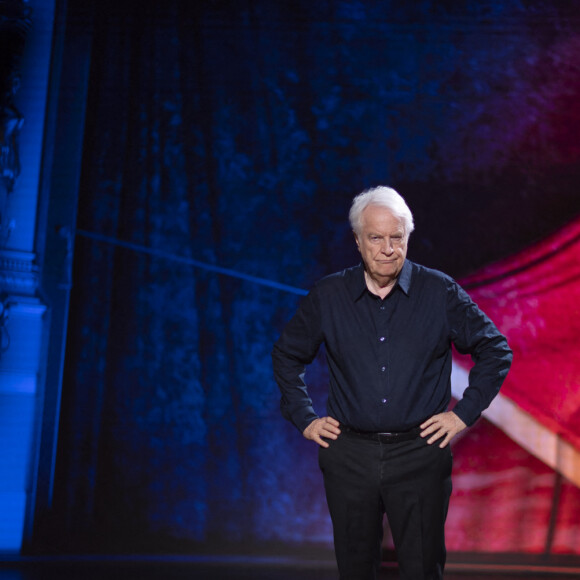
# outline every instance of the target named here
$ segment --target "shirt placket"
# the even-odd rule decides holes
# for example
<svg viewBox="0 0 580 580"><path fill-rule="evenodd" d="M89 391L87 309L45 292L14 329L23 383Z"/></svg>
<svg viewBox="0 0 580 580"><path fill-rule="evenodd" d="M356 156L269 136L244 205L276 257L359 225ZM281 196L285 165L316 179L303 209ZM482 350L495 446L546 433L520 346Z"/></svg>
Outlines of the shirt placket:
<svg viewBox="0 0 580 580"><path fill-rule="evenodd" d="M390 389L389 386L389 373L390 369L389 352L388 311L387 299L379 301L375 317L375 324L377 335L377 366L380 390L379 399L379 407L381 410L380 416L384 417L390 403L389 396Z"/></svg>

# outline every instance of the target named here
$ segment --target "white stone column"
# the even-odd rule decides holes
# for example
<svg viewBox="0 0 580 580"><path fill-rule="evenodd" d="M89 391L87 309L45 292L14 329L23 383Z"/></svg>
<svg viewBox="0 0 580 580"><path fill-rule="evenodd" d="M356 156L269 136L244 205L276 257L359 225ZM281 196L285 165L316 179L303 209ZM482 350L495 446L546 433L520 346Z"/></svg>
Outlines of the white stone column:
<svg viewBox="0 0 580 580"><path fill-rule="evenodd" d="M12 192L8 193L2 222L3 238L0 242L0 530L0 552L18 552L21 548L33 482L33 468L36 445L42 414L42 393L47 306L38 294L38 277L39 269L36 258L37 213L42 160L42 149L48 93L55 5L54 0L31 0L25 3L31 9L32 27L27 31L25 48L20 68L20 85L13 100L25 121L17 137L21 168Z"/></svg>

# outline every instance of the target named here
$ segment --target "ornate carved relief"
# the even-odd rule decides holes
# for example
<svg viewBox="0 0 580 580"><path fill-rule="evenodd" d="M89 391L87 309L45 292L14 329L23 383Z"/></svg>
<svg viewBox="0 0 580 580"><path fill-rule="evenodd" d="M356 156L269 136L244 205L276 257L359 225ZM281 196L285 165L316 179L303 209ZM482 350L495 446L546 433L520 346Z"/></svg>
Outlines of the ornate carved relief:
<svg viewBox="0 0 580 580"><path fill-rule="evenodd" d="M34 295L38 284L38 268L34 262L35 255L27 252L4 251L0 251L0 288L3 294L14 294L28 296Z"/></svg>
<svg viewBox="0 0 580 580"><path fill-rule="evenodd" d="M15 182L20 172L20 163L18 151L18 135L24 120L15 103L14 97L20 85L20 63L22 56L27 32L31 24L31 10L23 0L0 0L0 248L4 248L12 228L6 213L8 197L13 191Z"/></svg>
<svg viewBox="0 0 580 580"><path fill-rule="evenodd" d="M20 65L27 32L31 24L31 10L23 0L0 0L0 359L4 355L10 344L7 322L11 305L11 296L33 296L38 284L37 268L34 264L34 255L24 252L6 251L6 246L14 225L8 215L8 201L21 170L18 146L18 136L24 121L23 117L16 106L14 97L20 87Z"/></svg>

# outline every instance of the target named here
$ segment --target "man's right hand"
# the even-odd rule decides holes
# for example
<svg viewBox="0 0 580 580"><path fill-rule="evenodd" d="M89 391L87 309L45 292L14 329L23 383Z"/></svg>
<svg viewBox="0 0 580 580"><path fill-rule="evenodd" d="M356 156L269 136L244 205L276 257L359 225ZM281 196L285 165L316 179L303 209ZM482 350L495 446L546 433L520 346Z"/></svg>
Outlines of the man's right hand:
<svg viewBox="0 0 580 580"><path fill-rule="evenodd" d="M323 440L322 437L327 439L336 440L341 432L339 428L339 422L335 419L331 417L323 417L314 420L313 422L309 424L303 432L304 437L317 443L322 447L326 448L329 447L329 443Z"/></svg>

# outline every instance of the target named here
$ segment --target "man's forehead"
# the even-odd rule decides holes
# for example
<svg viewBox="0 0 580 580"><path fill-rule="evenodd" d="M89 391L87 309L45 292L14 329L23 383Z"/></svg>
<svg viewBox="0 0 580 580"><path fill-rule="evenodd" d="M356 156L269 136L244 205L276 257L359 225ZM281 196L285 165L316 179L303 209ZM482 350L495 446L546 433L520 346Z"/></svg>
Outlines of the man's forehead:
<svg viewBox="0 0 580 580"><path fill-rule="evenodd" d="M364 209L361 216L364 225L367 225L368 222L388 224L391 226L398 227L404 229L404 220L398 216L395 215L389 208L378 205L371 204Z"/></svg>

